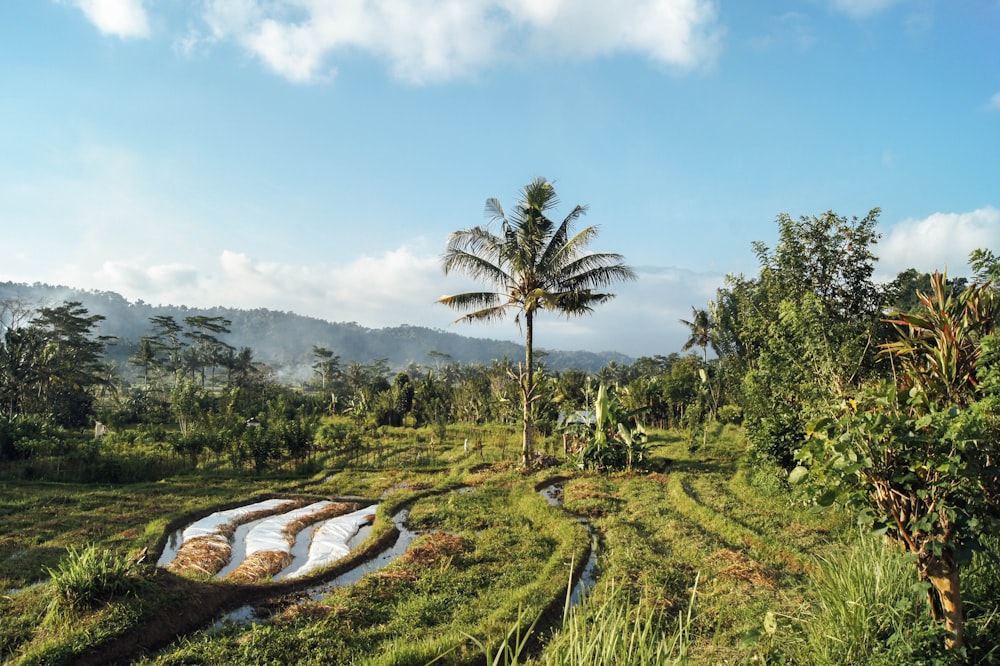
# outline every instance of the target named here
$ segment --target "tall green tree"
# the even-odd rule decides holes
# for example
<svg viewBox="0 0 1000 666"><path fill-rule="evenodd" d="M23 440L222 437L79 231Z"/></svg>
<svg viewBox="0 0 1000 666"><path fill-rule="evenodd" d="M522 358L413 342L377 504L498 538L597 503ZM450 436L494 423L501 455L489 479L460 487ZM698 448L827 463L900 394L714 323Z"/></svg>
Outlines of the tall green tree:
<svg viewBox="0 0 1000 666"><path fill-rule="evenodd" d="M212 368L214 377L214 369L220 365L228 352L232 351L233 347L219 338L219 335L230 333L231 321L221 316L212 316L196 315L187 317L184 320L189 329L182 334L191 341L191 348L197 361L202 387L206 382L206 368Z"/></svg>
<svg viewBox="0 0 1000 666"><path fill-rule="evenodd" d="M765 463L773 460L790 469L794 452L803 440L806 423L831 400L849 392L875 371L875 352L887 327L880 322L884 295L872 279L876 258L873 251L879 237L877 229L878 208L862 218L849 218L830 212L796 220L785 214L777 217L779 239L773 251L760 241L753 244L761 266L757 277L727 276L726 288L719 290L714 308L725 381L739 383L739 399L751 445L751 461Z"/></svg>
<svg viewBox="0 0 1000 666"><path fill-rule="evenodd" d="M32 403L37 394L44 371L42 367L44 340L37 330L27 327L13 327L5 330L0 346L0 414L8 418L33 411Z"/></svg>
<svg viewBox="0 0 1000 666"><path fill-rule="evenodd" d="M27 414L41 415L58 424L68 426L85 425L93 410L94 390L107 379L107 367L103 361L104 346L110 338L96 334L95 329L104 316L90 314L80 302L70 301L58 306L40 308L27 324L7 328L0 340L0 412L8 416Z"/></svg>
<svg viewBox="0 0 1000 666"><path fill-rule="evenodd" d="M139 346L135 354L128 359L128 363L143 368L143 385L148 387L149 381L150 370L156 366L157 360L157 349L153 338L146 336L140 339Z"/></svg>
<svg viewBox="0 0 1000 666"><path fill-rule="evenodd" d="M340 359L339 355L335 355L333 351L324 347L314 345L311 352L316 359L312 365L313 370L320 380L321 390L326 391L328 383L340 375Z"/></svg>
<svg viewBox="0 0 1000 666"><path fill-rule="evenodd" d="M579 204L558 224L548 216L559 202L554 186L543 178L536 178L525 186L510 215L506 215L498 199L490 198L486 203L487 224L451 233L443 259L445 274L457 271L494 287L496 291L481 291L443 296L438 301L457 310L472 310L458 320L495 322L514 310L516 323L525 327L525 361L520 373L523 422L522 465L529 465L533 456L534 425L531 406L537 399L534 382L535 369L533 340L535 318L541 310L549 310L569 316L591 313L594 305L608 301L614 294L597 291L619 281L636 279L636 275L619 254L590 252L588 246L597 235L597 226L589 226L575 234L572 226L587 210ZM500 226L495 232L491 228L493 224Z"/></svg>
<svg viewBox="0 0 1000 666"><path fill-rule="evenodd" d="M970 253L969 260L969 264L974 272L976 281L980 283L990 282L994 289L1000 289L1000 257L996 256L991 249L977 248Z"/></svg>
<svg viewBox="0 0 1000 666"><path fill-rule="evenodd" d="M150 321L154 327L154 332L150 337L156 352L156 361L162 374L172 375L176 384L178 370L182 367L182 353L185 345L181 337L184 328L171 315L151 316Z"/></svg>
<svg viewBox="0 0 1000 666"><path fill-rule="evenodd" d="M85 425L93 410L93 389L105 381L106 375L103 359L104 348L110 337L97 335L95 329L105 316L92 314L78 301L68 301L59 306L41 308L31 322L31 327L38 331L45 342L41 363L43 375L40 390L44 400L47 416L57 423L69 426Z"/></svg>

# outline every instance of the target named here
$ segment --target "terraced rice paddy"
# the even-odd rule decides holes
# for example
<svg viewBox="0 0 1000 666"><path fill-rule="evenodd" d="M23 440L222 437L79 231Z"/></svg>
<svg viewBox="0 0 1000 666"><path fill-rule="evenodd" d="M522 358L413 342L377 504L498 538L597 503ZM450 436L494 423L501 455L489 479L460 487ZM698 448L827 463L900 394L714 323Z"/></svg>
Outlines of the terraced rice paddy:
<svg viewBox="0 0 1000 666"><path fill-rule="evenodd" d="M9 663L98 663L111 655L144 664L219 663L385 664L474 663L501 647L514 630L529 635L522 655L537 663L560 663L575 620L619 600L656 614L655 631L667 636L684 617L683 657L689 664L751 663L775 652L778 638L761 631L766 617L779 618L789 632L806 611L819 559L837 552L852 532L844 516L798 508L789 496L762 494L749 485L738 462L742 446L732 433L723 433L716 444L691 455L679 439L662 438L654 450L653 471L609 476L556 467L525 475L509 465L483 465L466 458L460 444L451 451L455 464L431 471L345 471L325 474L289 493L262 484L255 490L281 502L232 501L248 487L231 488L226 502L211 506L190 487L174 503L196 502L200 508L176 513L170 524L134 509L116 528L133 549L152 540L164 545L159 570L142 599L124 599L55 631L43 621L47 585L5 597L0 645ZM180 566L183 540L228 541L231 557L223 564ZM170 615L188 618L154 643L133 640ZM84 501L83 488L65 504L89 506L76 520L101 509ZM269 559L247 571L255 553L275 553L279 567ZM30 581L13 577L9 550L1 570L12 583ZM564 618L567 595L574 590L578 609ZM54 498L39 488L35 508ZM325 535L338 525L347 526L327 543ZM150 495L162 512L164 495ZM42 544L55 539L34 532ZM307 547L325 543L322 553Z"/></svg>

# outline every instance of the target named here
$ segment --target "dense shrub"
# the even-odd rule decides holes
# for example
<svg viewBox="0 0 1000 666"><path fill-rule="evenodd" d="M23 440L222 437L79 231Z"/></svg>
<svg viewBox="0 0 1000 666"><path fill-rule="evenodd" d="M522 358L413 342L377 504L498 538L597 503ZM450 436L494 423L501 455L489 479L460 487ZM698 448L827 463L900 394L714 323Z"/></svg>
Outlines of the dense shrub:
<svg viewBox="0 0 1000 666"><path fill-rule="evenodd" d="M138 566L131 560L116 552L91 545L81 549L71 546L66 557L55 569L47 569L53 584L54 604L56 608L67 607L74 609L84 609L112 599L136 592L143 582Z"/></svg>
<svg viewBox="0 0 1000 666"><path fill-rule="evenodd" d="M739 425L743 419L742 409L738 405L732 404L727 404L719 408L717 416L717 420L723 424L730 424Z"/></svg>

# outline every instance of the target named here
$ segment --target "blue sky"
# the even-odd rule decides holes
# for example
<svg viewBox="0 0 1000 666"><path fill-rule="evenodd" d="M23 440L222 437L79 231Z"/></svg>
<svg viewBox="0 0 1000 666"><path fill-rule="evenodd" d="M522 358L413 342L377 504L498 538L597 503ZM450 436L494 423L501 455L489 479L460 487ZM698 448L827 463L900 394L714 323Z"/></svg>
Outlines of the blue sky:
<svg viewBox="0 0 1000 666"><path fill-rule="evenodd" d="M439 268L448 233L483 223L484 201L497 196L509 209L523 186L537 175L554 181L566 215L575 203L590 206L583 223L600 226L594 250L620 252L639 274L639 281L616 288L617 298L583 319L541 318L535 344L558 349L614 350L637 356L678 352L692 306L705 307L727 273L756 273L751 241L775 244L777 214L811 215L830 210L860 218L875 206L882 208L879 275L888 279L907 267L965 275L971 248L1000 246L1000 0L733 0L78 0L5 0L0 7L0 221L5 247L0 279L107 290L150 303L278 309L374 327L413 324L484 337L520 339L515 325L451 325L457 313L435 303L437 297L476 286Z"/></svg>

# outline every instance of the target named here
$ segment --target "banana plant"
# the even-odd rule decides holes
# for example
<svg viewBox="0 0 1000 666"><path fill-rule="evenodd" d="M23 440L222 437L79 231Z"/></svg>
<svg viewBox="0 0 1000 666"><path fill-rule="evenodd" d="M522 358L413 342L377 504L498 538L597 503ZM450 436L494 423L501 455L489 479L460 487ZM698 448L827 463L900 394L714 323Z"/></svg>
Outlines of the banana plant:
<svg viewBox="0 0 1000 666"><path fill-rule="evenodd" d="M580 453L578 465L582 468L592 468L610 470L632 470L640 466L645 460L647 452L647 433L636 417L645 408L629 411L625 411L619 398L602 383L593 404L592 423L587 426L588 435L586 443Z"/></svg>

